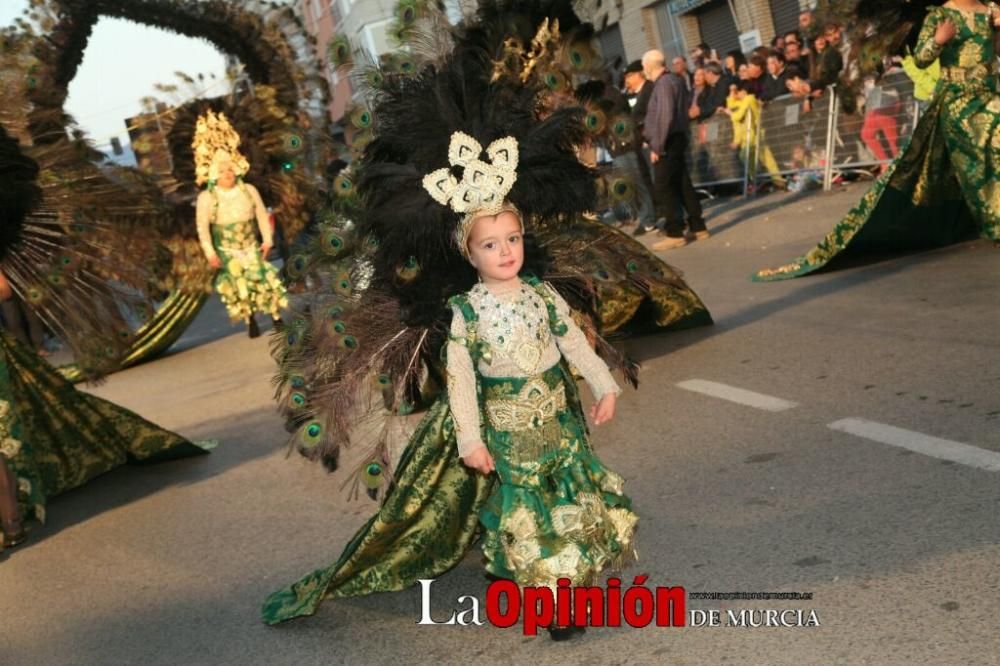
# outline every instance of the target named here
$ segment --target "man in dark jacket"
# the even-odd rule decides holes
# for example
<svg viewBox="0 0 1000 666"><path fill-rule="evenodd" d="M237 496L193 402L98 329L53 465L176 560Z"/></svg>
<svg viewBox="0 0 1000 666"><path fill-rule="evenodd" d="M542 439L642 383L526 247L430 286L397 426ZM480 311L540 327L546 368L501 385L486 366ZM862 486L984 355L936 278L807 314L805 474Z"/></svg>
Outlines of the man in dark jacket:
<svg viewBox="0 0 1000 666"><path fill-rule="evenodd" d="M788 74L786 67L786 62L784 54L779 51L774 51L767 57L767 73L764 77L764 82L759 100L770 101L780 96L790 94L787 86Z"/></svg>
<svg viewBox="0 0 1000 666"><path fill-rule="evenodd" d="M631 115L635 129L630 153L615 156L616 166L631 174L635 174L636 194L638 209L638 224L632 235L641 236L656 226L656 215L653 198L654 187L647 157L644 150L642 133L647 109L653 89L653 83L647 80L644 75L641 61L637 60L626 66L623 75L625 92L636 96Z"/></svg>
<svg viewBox="0 0 1000 666"><path fill-rule="evenodd" d="M665 232L668 237L652 246L657 251L681 247L687 244L684 232L684 222L678 211L682 205L688 216L688 226L696 239L708 238L709 234L706 228L700 203L692 185L686 162L686 150L688 145L689 111L691 104L690 94L682 78L666 70L663 53L657 50L652 50L643 55L642 62L646 78L655 83L645 118L644 137L649 145L654 172L656 206L658 214L666 219Z"/></svg>
<svg viewBox="0 0 1000 666"><path fill-rule="evenodd" d="M724 75L722 67L719 63L711 62L705 65L704 69L706 85L697 101L699 113L693 120L702 121L709 119L721 109L726 107L726 101L729 90L729 86L732 81L728 76Z"/></svg>

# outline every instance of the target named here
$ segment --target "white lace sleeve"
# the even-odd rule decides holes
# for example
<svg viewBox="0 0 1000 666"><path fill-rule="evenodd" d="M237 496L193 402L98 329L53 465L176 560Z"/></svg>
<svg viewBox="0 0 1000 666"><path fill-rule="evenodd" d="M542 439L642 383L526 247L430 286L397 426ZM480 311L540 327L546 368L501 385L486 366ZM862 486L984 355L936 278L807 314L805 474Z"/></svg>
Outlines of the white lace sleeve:
<svg viewBox="0 0 1000 666"><path fill-rule="evenodd" d="M555 336L556 343L564 357L579 371L590 388L595 398L599 399L610 393L617 395L622 392L605 363L594 351L583 332L573 319L568 304L551 286L545 285L553 295L557 313L560 319L567 326L567 332L562 336Z"/></svg>
<svg viewBox="0 0 1000 666"><path fill-rule="evenodd" d="M451 338L447 344L447 376L449 405L452 413L455 426L459 454L464 457L483 445L480 429L480 413L476 390L475 370L468 348L454 339L465 340L467 335L466 321L457 307L453 307L453 316L451 330Z"/></svg>
<svg viewBox="0 0 1000 666"><path fill-rule="evenodd" d="M197 199L196 208L196 220L198 240L207 259L211 259L217 255L212 240L210 227L211 221L213 202L211 193L206 190L200 193Z"/></svg>

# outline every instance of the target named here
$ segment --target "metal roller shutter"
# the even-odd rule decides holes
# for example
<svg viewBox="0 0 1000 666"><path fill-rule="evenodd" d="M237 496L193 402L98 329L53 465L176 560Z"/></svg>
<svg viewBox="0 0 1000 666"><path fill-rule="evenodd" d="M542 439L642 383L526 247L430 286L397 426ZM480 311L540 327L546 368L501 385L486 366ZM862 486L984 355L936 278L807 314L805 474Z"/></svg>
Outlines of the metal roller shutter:
<svg viewBox="0 0 1000 666"><path fill-rule="evenodd" d="M777 34L782 35L787 32L797 29L798 25L798 16L800 12L800 4L799 0L770 0L770 4L774 23Z"/></svg>
<svg viewBox="0 0 1000 666"><path fill-rule="evenodd" d="M601 50L601 54L604 61L616 71L620 71L627 63L625 51L620 28L618 24L614 24L597 35Z"/></svg>
<svg viewBox="0 0 1000 666"><path fill-rule="evenodd" d="M711 0L713 1L695 11L698 21L702 40L721 55L731 50L740 48L739 35L729 4L726 0Z"/></svg>

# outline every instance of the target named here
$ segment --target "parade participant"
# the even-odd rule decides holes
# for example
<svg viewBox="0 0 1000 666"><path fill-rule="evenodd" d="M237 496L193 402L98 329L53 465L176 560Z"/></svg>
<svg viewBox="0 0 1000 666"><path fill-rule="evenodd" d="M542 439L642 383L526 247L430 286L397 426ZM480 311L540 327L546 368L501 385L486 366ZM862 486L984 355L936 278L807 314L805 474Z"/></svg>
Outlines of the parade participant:
<svg viewBox="0 0 1000 666"><path fill-rule="evenodd" d="M231 319L246 321L250 338L259 336L259 328L253 314L258 312L270 314L276 323L280 321L281 309L288 306L286 294L277 270L266 258L273 245L273 232L267 210L257 189L242 179L249 170L249 163L238 151L239 137L224 115L209 111L199 118L193 143L195 154L197 184L207 188L198 195L196 217L199 240L203 251L211 266L218 270L214 283ZM258 245L254 228L255 221L263 241Z"/></svg>
<svg viewBox="0 0 1000 666"><path fill-rule="evenodd" d="M622 478L602 466L588 442L585 417L567 361L574 363L599 400L590 413L595 424L613 417L618 387L588 341L592 340L607 360L627 370L594 328L593 266L577 267L571 258L553 266L548 248L536 246L531 232L545 227L555 250L572 239L575 218L594 208L594 174L577 160L574 148L587 136L580 109L558 108L542 119L535 114L544 90L507 76L491 80L492 59L468 45L441 62L404 77L386 76L371 111L379 126L361 161L359 191L366 205L356 218L357 239L367 252L354 271L345 266L334 288L342 290L339 299L311 302L309 311L331 317L299 332L290 316L290 344L282 351L282 366L299 369L289 375L287 397L313 403L311 417L297 435L300 448L312 457L329 461L349 439L358 413L365 388L378 387L389 417L406 413L427 396L431 378L439 377L445 385L415 429L397 466L390 471L384 442L377 440L359 470L359 482L386 493L377 514L359 531L336 562L269 596L262 612L265 622L273 624L313 613L324 599L403 589L446 572L463 558L482 527L487 571L522 585L555 586L562 576L577 585L592 582L606 566L622 564L632 553L635 518L623 493ZM301 339L321 335L320 330L335 332L320 358L298 352ZM366 266L364 287L349 280ZM552 638L567 638L575 632L555 627Z"/></svg>
<svg viewBox="0 0 1000 666"><path fill-rule="evenodd" d="M882 252L937 247L957 242L978 230L982 237L1000 242L1000 171L992 156L1000 128L1000 98L995 91L995 44L1000 17L996 4L985 5L977 0L954 0L928 9L913 56L918 66L928 67L940 60L941 78L929 107L920 118L909 142L863 198L814 249L790 264L757 272L755 281L779 280L811 273L845 257L866 252ZM864 1L857 8L862 27L872 33L901 31L904 36L910 25L903 15L930 3L871 3L876 15L868 16Z"/></svg>
<svg viewBox="0 0 1000 666"><path fill-rule="evenodd" d="M206 453L207 449L150 423L128 410L77 389L56 370L7 332L0 330L0 527L3 533L0 545L10 547L25 541L24 522L33 518L44 522L46 501L126 462L153 462ZM51 193L73 191L73 182L47 181L38 186L39 167L0 126L0 301L15 293L26 294L25 304L38 310L44 321L74 322L72 326L55 328L87 339L65 341L71 349L99 348L114 351L113 321L104 322L108 339L102 338L100 330L89 327L88 314L115 311L126 305L112 288L102 289L94 264L114 262L116 275L129 272L130 257L106 255L107 243L114 229L88 218L82 208L71 225L58 212L64 200L50 201ZM100 367L88 361L84 363L89 378L100 377ZM47 157L61 149L59 144L38 149ZM40 287L39 276L47 276L47 288Z"/></svg>

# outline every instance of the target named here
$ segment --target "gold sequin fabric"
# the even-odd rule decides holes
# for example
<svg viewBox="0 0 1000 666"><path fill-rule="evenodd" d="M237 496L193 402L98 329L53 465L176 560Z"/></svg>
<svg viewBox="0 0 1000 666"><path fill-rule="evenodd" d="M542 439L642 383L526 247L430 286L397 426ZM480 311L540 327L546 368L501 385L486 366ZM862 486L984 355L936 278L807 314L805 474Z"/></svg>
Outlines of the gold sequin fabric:
<svg viewBox="0 0 1000 666"><path fill-rule="evenodd" d="M253 229L253 221L228 224L213 224L211 228L214 246L222 262L222 267L215 278L215 288L222 300L232 321L244 320L259 312L279 317L282 308L288 307L286 290L280 279L276 268L262 257Z"/></svg>
<svg viewBox="0 0 1000 666"><path fill-rule="evenodd" d="M759 271L752 277L756 281L772 281L811 273L852 255L922 249L947 245L977 233L985 238L1000 242L1000 99L996 91L994 32L986 12L967 12L941 7L931 7L920 34L914 60L926 67L939 58L943 73L929 108L920 119L907 145L859 202L816 247L789 264ZM943 20L953 20L959 32L942 48L933 41L937 28Z"/></svg>

